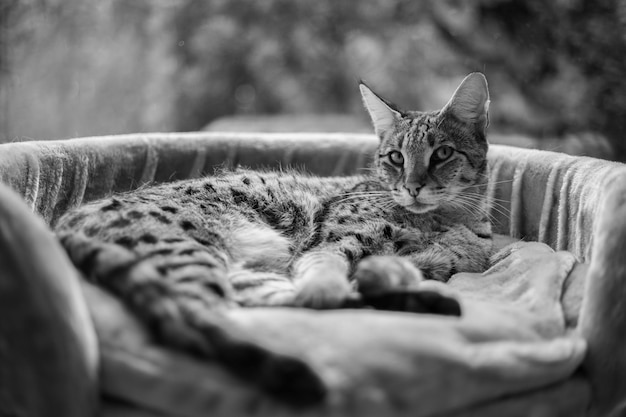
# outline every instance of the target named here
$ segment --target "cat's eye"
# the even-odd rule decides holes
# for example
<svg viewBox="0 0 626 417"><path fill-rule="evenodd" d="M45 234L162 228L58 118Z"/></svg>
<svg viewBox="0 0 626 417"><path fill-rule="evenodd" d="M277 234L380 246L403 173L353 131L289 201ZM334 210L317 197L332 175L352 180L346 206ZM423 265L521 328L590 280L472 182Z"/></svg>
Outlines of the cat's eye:
<svg viewBox="0 0 626 417"><path fill-rule="evenodd" d="M445 145L443 145L436 149L431 158L435 160L436 161L442 161L446 160L453 154L454 150L451 146Z"/></svg>
<svg viewBox="0 0 626 417"><path fill-rule="evenodd" d="M388 154L388 156L389 160L395 165L401 166L404 162L404 158L401 152L397 151L393 151Z"/></svg>

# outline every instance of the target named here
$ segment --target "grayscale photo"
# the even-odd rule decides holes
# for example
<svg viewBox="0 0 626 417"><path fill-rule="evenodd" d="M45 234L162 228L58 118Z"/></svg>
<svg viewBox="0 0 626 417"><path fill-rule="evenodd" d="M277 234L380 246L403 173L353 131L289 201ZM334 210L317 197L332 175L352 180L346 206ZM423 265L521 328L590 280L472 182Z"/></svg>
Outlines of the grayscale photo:
<svg viewBox="0 0 626 417"><path fill-rule="evenodd" d="M626 415L626 3L618 0L477 0L362 0L1 0L0 5L0 417L203 417L208 416L411 417L616 417Z"/></svg>

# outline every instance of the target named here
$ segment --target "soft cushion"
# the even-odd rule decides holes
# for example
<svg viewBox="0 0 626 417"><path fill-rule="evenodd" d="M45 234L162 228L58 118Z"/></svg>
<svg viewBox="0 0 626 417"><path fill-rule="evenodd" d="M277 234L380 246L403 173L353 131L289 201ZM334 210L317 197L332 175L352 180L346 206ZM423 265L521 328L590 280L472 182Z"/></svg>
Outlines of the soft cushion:
<svg viewBox="0 0 626 417"><path fill-rule="evenodd" d="M560 301L564 282L575 264L574 256L566 252L556 252L541 243L515 243L502 251L486 274L457 274L443 290L453 293L461 300L463 315L461 319L438 316L356 310L317 311L285 308L236 309L229 314L229 320L269 348L301 357L317 371L330 390L326 403L306 412L312 415L394 415L433 416L445 413L473 413L487 403L494 416L508 409L524 410L539 409L561 413L565 407L571 416L584 409L589 397L589 386L580 379L572 379L533 396L533 401L514 400L514 395L548 387L571 375L583 359L586 344L582 339L567 335ZM174 352L168 352L153 344L141 325L132 318L118 302L94 287L86 285L86 292L101 343L103 387L105 393L156 412L189 417L207 415L238 415L250 412L271 415L287 415L293 411L226 373L217 363L202 362ZM565 392L575 393L571 403L552 402ZM509 400L492 402L512 396Z"/></svg>

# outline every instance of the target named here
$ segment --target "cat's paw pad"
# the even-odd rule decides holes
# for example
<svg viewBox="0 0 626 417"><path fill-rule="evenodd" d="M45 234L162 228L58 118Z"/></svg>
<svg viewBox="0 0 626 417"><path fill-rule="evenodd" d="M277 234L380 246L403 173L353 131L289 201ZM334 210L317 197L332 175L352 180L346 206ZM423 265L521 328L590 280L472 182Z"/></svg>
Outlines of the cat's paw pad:
<svg viewBox="0 0 626 417"><path fill-rule="evenodd" d="M354 278L357 283L359 292L364 295L369 295L381 293L393 290L408 288L415 288L424 278L422 272L407 259L402 257L394 256L370 256L359 262L354 273Z"/></svg>
<svg viewBox="0 0 626 417"><path fill-rule="evenodd" d="M342 307L345 301L350 295L352 291L352 287L347 278L343 276L337 276L333 274L319 274L318 276L307 279L303 279L300 284L296 284L296 295L294 301L294 306L318 309L332 309Z"/></svg>

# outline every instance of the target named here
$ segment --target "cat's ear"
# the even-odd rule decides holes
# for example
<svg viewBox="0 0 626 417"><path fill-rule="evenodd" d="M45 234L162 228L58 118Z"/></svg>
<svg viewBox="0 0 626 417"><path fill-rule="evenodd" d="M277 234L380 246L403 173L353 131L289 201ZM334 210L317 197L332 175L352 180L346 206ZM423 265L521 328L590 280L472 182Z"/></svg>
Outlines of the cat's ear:
<svg viewBox="0 0 626 417"><path fill-rule="evenodd" d="M363 102L370 116L376 134L381 138L388 132L401 117L401 113L392 107L375 93L361 80L359 86Z"/></svg>
<svg viewBox="0 0 626 417"><path fill-rule="evenodd" d="M442 114L447 115L452 115L461 121L476 125L479 129L483 130L489 125L488 111L490 102L487 82L485 77L482 73L476 72L468 75L457 88L450 100L442 110Z"/></svg>

